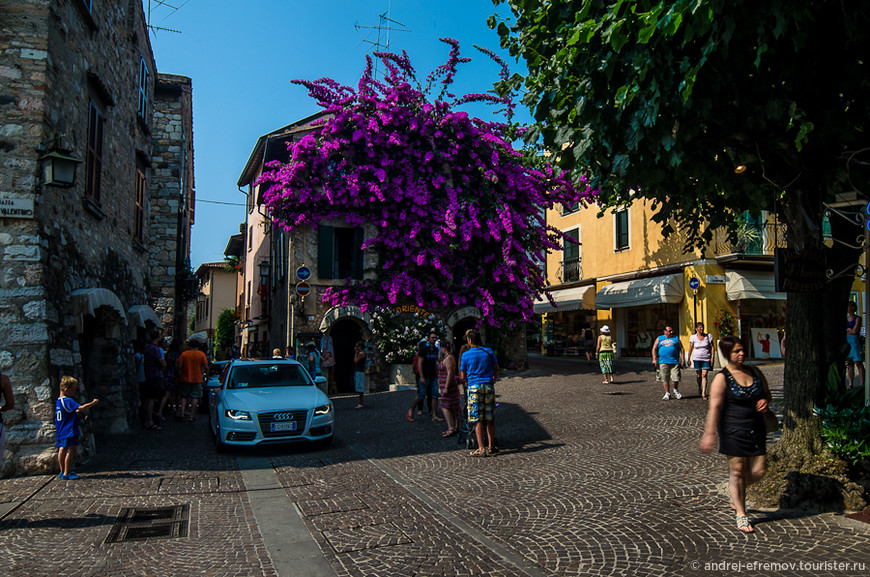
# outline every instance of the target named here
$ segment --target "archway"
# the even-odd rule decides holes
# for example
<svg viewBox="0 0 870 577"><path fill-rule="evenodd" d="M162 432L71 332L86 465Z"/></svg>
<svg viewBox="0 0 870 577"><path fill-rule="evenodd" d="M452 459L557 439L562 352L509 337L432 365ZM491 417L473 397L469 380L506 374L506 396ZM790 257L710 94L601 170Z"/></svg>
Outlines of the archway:
<svg viewBox="0 0 870 577"><path fill-rule="evenodd" d="M361 321L352 317L344 317L333 322L328 332L333 341L334 353L336 362L334 372L337 393L354 393L353 377L354 369L353 365L354 347L357 342L363 339L363 327Z"/></svg>

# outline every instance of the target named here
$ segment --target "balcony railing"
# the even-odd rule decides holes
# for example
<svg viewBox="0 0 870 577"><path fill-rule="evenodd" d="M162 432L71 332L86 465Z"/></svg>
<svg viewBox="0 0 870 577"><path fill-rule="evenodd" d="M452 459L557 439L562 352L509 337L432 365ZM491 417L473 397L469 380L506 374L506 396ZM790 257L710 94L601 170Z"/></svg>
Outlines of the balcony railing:
<svg viewBox="0 0 870 577"><path fill-rule="evenodd" d="M782 223L775 220L771 220L762 224L750 224L744 225L737 241L732 243L729 239L727 232L721 229L714 230L713 243L714 252L716 256L722 256L736 254L759 256L763 255L772 256L775 248L786 248L786 223Z"/></svg>
<svg viewBox="0 0 870 577"><path fill-rule="evenodd" d="M579 258L565 260L561 264L558 272L558 276L561 282L566 283L564 282L578 281L582 276L581 259Z"/></svg>

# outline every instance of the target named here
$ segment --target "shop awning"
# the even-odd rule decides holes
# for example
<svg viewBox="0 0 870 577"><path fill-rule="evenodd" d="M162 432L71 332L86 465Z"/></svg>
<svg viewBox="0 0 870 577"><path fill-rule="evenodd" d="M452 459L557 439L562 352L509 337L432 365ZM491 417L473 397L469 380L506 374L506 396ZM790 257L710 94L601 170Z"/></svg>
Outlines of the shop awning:
<svg viewBox="0 0 870 577"><path fill-rule="evenodd" d="M578 287L551 291L551 295L556 303L556 307L553 306L545 296L543 299L537 299L534 305L534 312L538 314L578 310L583 309L594 310L595 306L595 296L594 285Z"/></svg>
<svg viewBox="0 0 870 577"><path fill-rule="evenodd" d="M156 328L161 329L163 328L160 320L155 311L150 307L146 305L133 305L128 311L128 312L135 323L142 328L147 328L146 321L150 321Z"/></svg>
<svg viewBox="0 0 870 577"><path fill-rule="evenodd" d="M127 320L124 308L117 296L112 291L102 288L88 288L74 290L71 294L74 314L96 316L95 311L101 307L108 307L117 312L121 319Z"/></svg>
<svg viewBox="0 0 870 577"><path fill-rule="evenodd" d="M730 301L745 299L760 299L783 300L787 299L787 293L775 291L774 277L772 272L738 271L726 271L726 298Z"/></svg>
<svg viewBox="0 0 870 577"><path fill-rule="evenodd" d="M604 287L596 293L595 303L597 309L620 308L625 307L667 303L677 303L683 300L684 296L683 273L675 274L615 283Z"/></svg>

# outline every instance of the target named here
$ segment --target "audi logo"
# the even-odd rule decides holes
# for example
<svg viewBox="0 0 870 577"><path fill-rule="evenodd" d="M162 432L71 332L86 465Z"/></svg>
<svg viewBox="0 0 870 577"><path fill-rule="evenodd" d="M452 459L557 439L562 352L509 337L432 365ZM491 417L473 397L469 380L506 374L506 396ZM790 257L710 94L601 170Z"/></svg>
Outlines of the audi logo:
<svg viewBox="0 0 870 577"><path fill-rule="evenodd" d="M278 413L274 415L273 419L276 421L285 421L292 420L292 413L287 412L289 413Z"/></svg>

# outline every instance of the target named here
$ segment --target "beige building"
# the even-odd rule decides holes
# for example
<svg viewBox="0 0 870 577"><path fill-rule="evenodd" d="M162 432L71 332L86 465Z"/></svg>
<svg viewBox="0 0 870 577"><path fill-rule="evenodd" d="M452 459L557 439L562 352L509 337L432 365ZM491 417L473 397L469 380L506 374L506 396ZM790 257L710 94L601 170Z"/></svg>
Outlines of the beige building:
<svg viewBox="0 0 870 577"><path fill-rule="evenodd" d="M206 331L210 339L214 339L214 333L219 315L226 309L234 310L236 306L237 282L238 273L228 270L226 262L204 263L198 267L195 274L199 281L199 294L196 301L194 328L194 332Z"/></svg>

